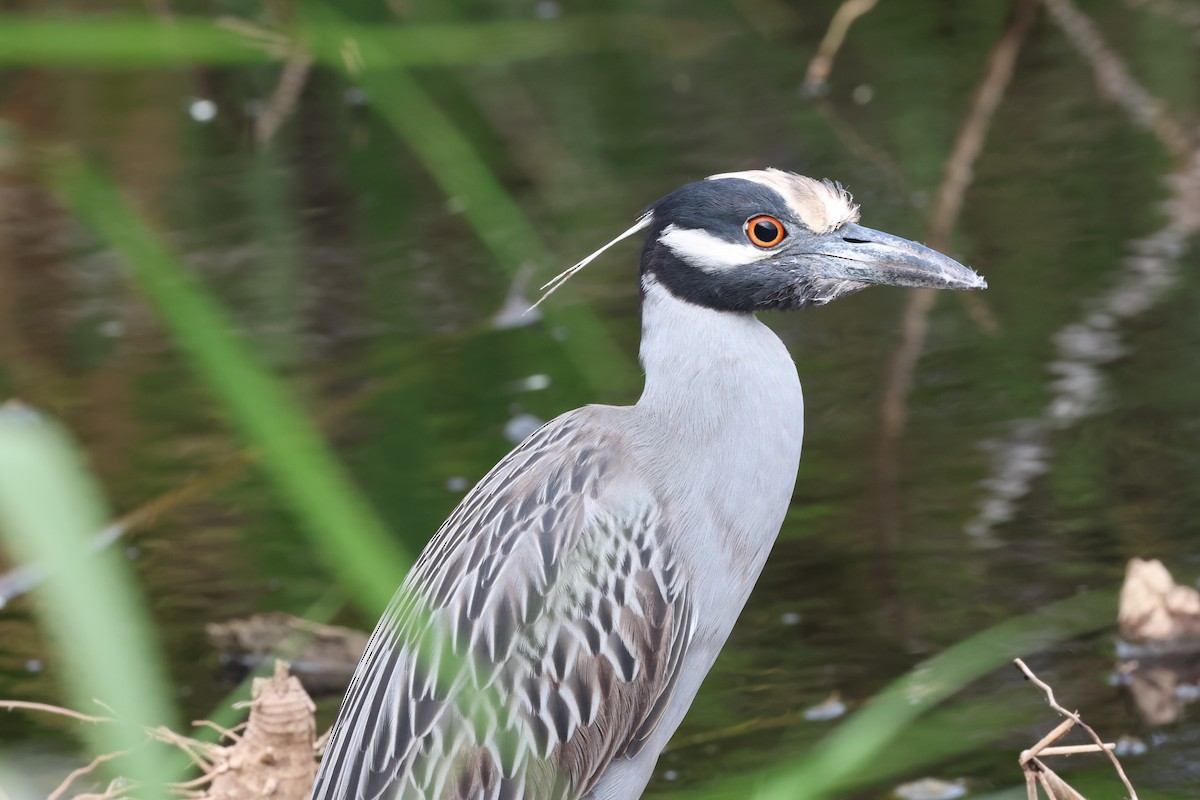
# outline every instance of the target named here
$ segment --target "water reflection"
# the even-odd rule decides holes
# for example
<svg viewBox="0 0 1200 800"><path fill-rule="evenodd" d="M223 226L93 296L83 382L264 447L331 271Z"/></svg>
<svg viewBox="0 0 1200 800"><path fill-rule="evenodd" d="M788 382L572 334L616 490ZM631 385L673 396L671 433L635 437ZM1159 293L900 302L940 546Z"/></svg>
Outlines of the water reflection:
<svg viewBox="0 0 1200 800"><path fill-rule="evenodd" d="M1047 386L1051 399L1040 418L1014 422L1009 437L983 443L992 460L991 475L983 481L986 494L978 515L966 524L967 533L986 543L994 526L1011 521L1017 514L1019 501L1029 493L1035 480L1052 468L1052 437L1083 419L1106 411L1112 402L1103 368L1128 352L1120 330L1125 322L1154 308L1178 282L1179 260L1187 251L1188 243L1200 230L1200 149L1182 168L1166 178L1172 194L1161 206L1167 221L1161 229L1130 244L1131 254L1120 261L1116 285L1084 303L1084 318L1063 327L1052 336L1055 355L1046 368L1056 378Z"/></svg>

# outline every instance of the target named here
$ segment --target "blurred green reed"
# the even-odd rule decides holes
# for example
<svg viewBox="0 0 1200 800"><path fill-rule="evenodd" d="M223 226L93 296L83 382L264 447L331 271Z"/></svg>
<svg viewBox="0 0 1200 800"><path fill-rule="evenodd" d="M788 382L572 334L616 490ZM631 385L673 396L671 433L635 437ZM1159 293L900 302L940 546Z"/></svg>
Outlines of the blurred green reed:
<svg viewBox="0 0 1200 800"><path fill-rule="evenodd" d="M295 43L306 48L318 60L332 66L348 63L359 69L389 69L397 67L498 64L616 49L652 47L687 54L704 47L713 35L701 25L636 14L588 15L554 20L391 26L369 26L340 21L330 26L331 11L312 3L309 8L321 21L317 24L270 28L229 17L222 18L122 16L58 17L6 14L0 22L0 64L120 68L267 63L283 60ZM354 45L371 52L370 58L359 62L353 53Z"/></svg>
<svg viewBox="0 0 1200 800"><path fill-rule="evenodd" d="M351 587L367 608L381 609L396 589L396 576L404 573L410 562L372 508L350 481L309 416L287 389L254 358L225 313L159 239L106 176L70 155L52 158L48 171L52 186L65 205L116 254L200 376L224 406L230 420L260 457L260 464L309 537L346 587Z"/></svg>
<svg viewBox="0 0 1200 800"><path fill-rule="evenodd" d="M118 722L79 726L95 754L131 750L128 774L143 782L146 797L161 797L161 788L172 776L170 762L156 746L146 746L147 734L141 726L176 725L178 719L164 675L164 661L153 632L146 606L130 568L112 549L92 554L91 537L107 523L108 513L97 486L84 467L83 457L64 430L31 410L12 404L0 409L0 538L16 563L39 563L48 577L35 596L37 612L60 657L66 695L74 709L93 716L115 717Z"/></svg>

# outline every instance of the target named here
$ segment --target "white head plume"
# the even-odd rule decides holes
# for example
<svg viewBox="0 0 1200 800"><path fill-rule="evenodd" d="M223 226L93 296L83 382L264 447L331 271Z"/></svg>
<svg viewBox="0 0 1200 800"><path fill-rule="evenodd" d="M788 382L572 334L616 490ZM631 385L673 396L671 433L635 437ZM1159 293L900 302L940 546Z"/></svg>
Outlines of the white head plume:
<svg viewBox="0 0 1200 800"><path fill-rule="evenodd" d="M552 279L540 288L545 292L528 310L536 308L547 298L573 276L607 250L619 242L651 225L653 215L651 211L640 216L634 225L603 246Z"/></svg>

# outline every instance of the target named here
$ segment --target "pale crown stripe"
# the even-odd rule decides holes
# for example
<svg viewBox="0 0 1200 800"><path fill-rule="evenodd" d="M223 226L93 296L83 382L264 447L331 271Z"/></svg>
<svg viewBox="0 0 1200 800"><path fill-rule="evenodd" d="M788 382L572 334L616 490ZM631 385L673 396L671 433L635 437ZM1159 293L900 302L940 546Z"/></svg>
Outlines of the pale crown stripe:
<svg viewBox="0 0 1200 800"><path fill-rule="evenodd" d="M734 178L752 181L771 189L780 195L809 229L818 234L831 232L846 223L857 222L860 208L854 204L850 195L840 185L827 181L822 181L772 168L767 169L725 173L710 176L705 180L716 180Z"/></svg>

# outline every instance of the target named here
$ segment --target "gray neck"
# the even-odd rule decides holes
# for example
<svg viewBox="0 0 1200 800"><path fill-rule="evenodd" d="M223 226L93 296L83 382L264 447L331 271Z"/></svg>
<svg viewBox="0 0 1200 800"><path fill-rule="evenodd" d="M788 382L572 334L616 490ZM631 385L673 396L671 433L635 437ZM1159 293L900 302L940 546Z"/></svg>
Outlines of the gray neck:
<svg viewBox="0 0 1200 800"><path fill-rule="evenodd" d="M716 544L753 583L777 534L791 496L799 460L803 429L803 401L794 363L780 339L751 314L716 311L678 300L650 276L644 276L641 359L646 373L645 391L634 408L631 420L650 470L647 477L660 483L663 496L681 501L676 511L683 517L692 516L686 527L710 534L693 543L698 550Z"/></svg>

